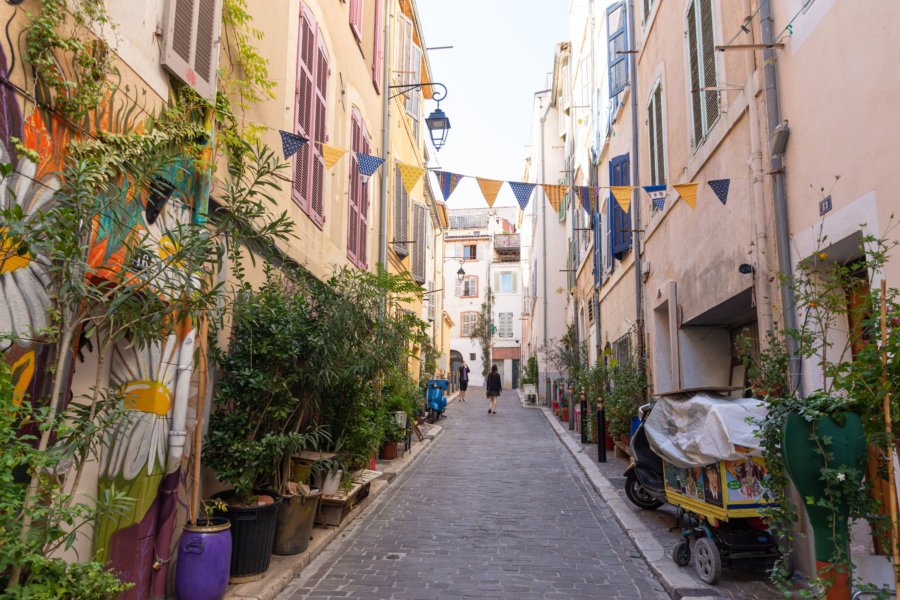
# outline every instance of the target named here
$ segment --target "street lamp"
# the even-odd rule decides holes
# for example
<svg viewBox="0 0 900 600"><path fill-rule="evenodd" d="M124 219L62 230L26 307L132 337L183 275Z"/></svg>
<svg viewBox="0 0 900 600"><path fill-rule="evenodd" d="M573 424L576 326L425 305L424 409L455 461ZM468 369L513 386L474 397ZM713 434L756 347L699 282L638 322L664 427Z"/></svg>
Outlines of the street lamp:
<svg viewBox="0 0 900 600"><path fill-rule="evenodd" d="M462 266L461 265L457 272L457 277L459 282L463 281L465 276L465 272Z"/></svg>
<svg viewBox="0 0 900 600"><path fill-rule="evenodd" d="M411 90L424 87L437 86L443 89L443 94L439 91L434 93L432 99L436 100L438 104L436 108L425 120L433 145L438 152L446 141L450 126L450 120L440 108L440 102L447 96L447 89L445 85L439 82L429 83L409 84L389 86L390 89L399 89L391 98L404 94Z"/></svg>

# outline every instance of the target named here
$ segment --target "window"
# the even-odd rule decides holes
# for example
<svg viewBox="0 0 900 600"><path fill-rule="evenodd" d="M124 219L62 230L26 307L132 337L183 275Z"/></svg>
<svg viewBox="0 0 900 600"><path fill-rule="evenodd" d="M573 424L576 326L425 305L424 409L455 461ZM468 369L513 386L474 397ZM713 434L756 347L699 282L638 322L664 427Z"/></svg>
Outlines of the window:
<svg viewBox="0 0 900 600"><path fill-rule="evenodd" d="M590 299L587 303L587 314L588 322L593 323L594 321L594 312L593 299Z"/></svg>
<svg viewBox="0 0 900 600"><path fill-rule="evenodd" d="M362 40L363 5L364 4L363 0L350 0L349 21L351 29L355 37L358 41Z"/></svg>
<svg viewBox="0 0 900 600"><path fill-rule="evenodd" d="M462 297L478 297L478 276L466 276L463 281L459 285Z"/></svg>
<svg viewBox="0 0 900 600"><path fill-rule="evenodd" d="M647 111L648 128L649 140L648 139L650 181L650 185L662 185L666 183L664 140L664 131L662 113L662 86L659 82L651 95ZM656 205L651 202L651 213L658 211Z"/></svg>
<svg viewBox="0 0 900 600"><path fill-rule="evenodd" d="M700 88L717 87L714 29L713 24L712 0L692 0L688 10L686 23L690 69L690 81L693 128L693 144L695 149L700 147L719 115L718 91L712 90L703 92Z"/></svg>
<svg viewBox="0 0 900 600"><path fill-rule="evenodd" d="M513 338L513 312L500 312L498 316L499 325L498 328L498 336L502 338Z"/></svg>
<svg viewBox="0 0 900 600"><path fill-rule="evenodd" d="M329 61L323 42L320 38L318 25L306 7L301 7L300 35L298 43L297 82L295 94L295 112L294 133L318 142L326 142L326 108ZM325 170L324 159L317 144L311 142L303 145L293 158L292 198L320 229L324 223L324 176Z"/></svg>
<svg viewBox="0 0 900 600"><path fill-rule="evenodd" d="M478 319L479 313L474 311L466 312L461 313L461 337L471 337L474 335Z"/></svg>
<svg viewBox="0 0 900 600"><path fill-rule="evenodd" d="M166 15L166 24L162 57L162 64L174 75L194 89L200 96L210 100L215 100L220 37L220 28L223 0L170 0Z"/></svg>
<svg viewBox="0 0 900 600"><path fill-rule="evenodd" d="M409 255L409 247L408 242L410 241L409 228L409 196L405 189L400 172L399 165L395 164L394 175L393 214L393 251L402 258Z"/></svg>
<svg viewBox="0 0 900 600"><path fill-rule="evenodd" d="M426 207L422 204L414 203L413 210L413 254L411 268L411 273L415 281L421 285L425 280L425 268L426 234Z"/></svg>
<svg viewBox="0 0 900 600"><path fill-rule="evenodd" d="M474 353L470 353L469 356L470 356L470 360L474 361L475 359L476 361L476 354Z"/></svg>
<svg viewBox="0 0 900 600"><path fill-rule="evenodd" d="M500 272L494 274L494 287L497 292L505 294L518 294L518 274L514 272Z"/></svg>
<svg viewBox="0 0 900 600"><path fill-rule="evenodd" d="M471 245L463 245L463 258L467 260L477 260L477 247L476 243Z"/></svg>
<svg viewBox="0 0 900 600"><path fill-rule="evenodd" d="M609 88L609 96L614 97L623 91L628 82L628 54L623 53L627 50L626 19L625 1L619 1L607 8L608 54Z"/></svg>
<svg viewBox="0 0 900 600"><path fill-rule="evenodd" d="M618 364L625 364L631 361L631 345L630 336L627 334L621 337L614 342L612 348L612 357L616 360Z"/></svg>
<svg viewBox="0 0 900 600"><path fill-rule="evenodd" d="M399 76L398 85L409 85L421 83L421 75L422 49L414 42L414 29L413 22L401 13L398 20L398 44L397 61L395 65L395 71ZM418 144L419 134L419 115L421 111L421 88L414 88L403 92L406 98L405 103L406 112L411 119L415 138Z"/></svg>
<svg viewBox="0 0 900 600"><path fill-rule="evenodd" d="M643 14L642 19L645 24L648 20L653 8L656 3L656 0L643 0Z"/></svg>
<svg viewBox="0 0 900 600"><path fill-rule="evenodd" d="M351 126L352 146L349 189L348 240L347 256L354 265L363 270L367 270L368 228L367 212L368 208L368 186L363 185L359 171L355 152L370 153L370 147L366 130L359 112L354 108L351 114Z"/></svg>
<svg viewBox="0 0 900 600"><path fill-rule="evenodd" d="M384 51L384 0L376 0L375 7L374 47L373 56L373 81L376 91L380 94L383 83Z"/></svg>
<svg viewBox="0 0 900 600"><path fill-rule="evenodd" d="M613 257L621 260L624 254L632 245L631 222L630 212L625 213L610 192L608 200L608 229L610 241L610 252ZM629 155L622 155L614 158L610 161L610 186L629 185L630 180L629 167Z"/></svg>

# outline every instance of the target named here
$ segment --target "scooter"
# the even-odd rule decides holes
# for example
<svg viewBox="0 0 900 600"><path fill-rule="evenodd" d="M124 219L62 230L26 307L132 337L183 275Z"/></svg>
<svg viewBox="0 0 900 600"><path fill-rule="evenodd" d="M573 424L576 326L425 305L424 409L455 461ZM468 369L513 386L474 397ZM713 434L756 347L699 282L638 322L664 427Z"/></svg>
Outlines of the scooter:
<svg viewBox="0 0 900 600"><path fill-rule="evenodd" d="M449 382L445 379L435 379L427 381L425 392L425 397L428 408L427 422L434 423L444 415L444 411L447 405L447 401L444 393L449 389Z"/></svg>
<svg viewBox="0 0 900 600"><path fill-rule="evenodd" d="M631 502L642 509L653 510L663 505L666 501L665 485L662 459L654 453L650 446L644 427L646 420L652 409L652 403L641 406L639 410L641 421L630 441L630 445L632 457L631 462L624 473L626 480L625 487L626 495Z"/></svg>

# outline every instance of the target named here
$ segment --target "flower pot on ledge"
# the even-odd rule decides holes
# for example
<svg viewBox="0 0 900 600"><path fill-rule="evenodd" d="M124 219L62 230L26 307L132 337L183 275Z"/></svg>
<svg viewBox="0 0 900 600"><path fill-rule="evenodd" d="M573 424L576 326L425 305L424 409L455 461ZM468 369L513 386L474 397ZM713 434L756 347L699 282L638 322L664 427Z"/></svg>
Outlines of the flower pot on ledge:
<svg viewBox="0 0 900 600"><path fill-rule="evenodd" d="M387 442L383 445L381 454L384 460L392 460L396 459L397 455L397 442Z"/></svg>

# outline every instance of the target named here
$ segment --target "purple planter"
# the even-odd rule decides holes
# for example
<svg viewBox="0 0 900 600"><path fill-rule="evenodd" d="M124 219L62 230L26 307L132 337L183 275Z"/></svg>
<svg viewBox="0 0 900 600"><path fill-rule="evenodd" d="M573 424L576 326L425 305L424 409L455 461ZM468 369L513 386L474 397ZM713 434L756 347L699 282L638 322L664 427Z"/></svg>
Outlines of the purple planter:
<svg viewBox="0 0 900 600"><path fill-rule="evenodd" d="M186 524L178 545L177 566L175 577L175 589L177 597L181 600L221 600L225 593L228 584L232 545L232 541L229 520L219 517L208 519L199 519L197 525Z"/></svg>

